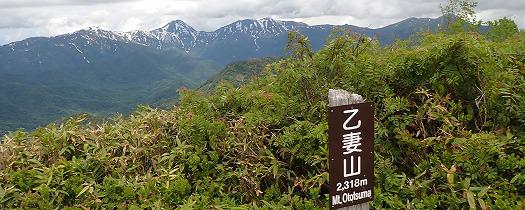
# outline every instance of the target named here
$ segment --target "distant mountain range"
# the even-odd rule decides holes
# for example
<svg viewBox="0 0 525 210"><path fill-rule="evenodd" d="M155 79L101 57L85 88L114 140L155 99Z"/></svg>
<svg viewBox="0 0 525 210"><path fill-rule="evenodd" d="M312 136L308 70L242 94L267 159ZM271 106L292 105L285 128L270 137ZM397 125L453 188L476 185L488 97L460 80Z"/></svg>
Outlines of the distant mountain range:
<svg viewBox="0 0 525 210"><path fill-rule="evenodd" d="M150 104L177 97L177 89L181 87L197 87L230 62L253 58L284 55L288 32L297 31L309 37L314 49L322 48L334 27L377 38L383 44L389 44L398 39L406 39L416 32L424 30L435 31L443 21L443 18L412 18L378 29L365 28L349 25L321 25L311 26L304 23L263 18L256 20L240 20L211 32L199 31L180 20L173 21L160 28L150 31L115 32L93 27L70 33L53 37L36 37L0 46L0 132L21 127L30 129L53 120L81 112L104 114L116 112L127 112L140 103Z"/></svg>

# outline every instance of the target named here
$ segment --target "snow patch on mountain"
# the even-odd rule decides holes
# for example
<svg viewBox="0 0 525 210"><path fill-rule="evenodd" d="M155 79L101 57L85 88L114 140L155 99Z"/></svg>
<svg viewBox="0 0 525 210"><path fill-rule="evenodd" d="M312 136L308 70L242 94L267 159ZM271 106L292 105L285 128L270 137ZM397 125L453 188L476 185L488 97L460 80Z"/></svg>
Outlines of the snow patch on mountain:
<svg viewBox="0 0 525 210"><path fill-rule="evenodd" d="M212 32L198 31L183 21L181 20L176 20L169 23L160 28L150 31L144 31L138 30L126 32L115 32L102 29L98 27L89 27L69 34L58 36L59 37L74 39L81 39L85 41L89 44L93 42L110 41L122 41L159 49L175 48L180 49L188 53L197 47L205 46L213 42L218 40L247 38L252 40L257 51L260 47L256 41L262 37L273 37L301 27L311 27L306 24L290 21L282 21L267 17L255 20L251 19L240 20L220 28Z"/></svg>

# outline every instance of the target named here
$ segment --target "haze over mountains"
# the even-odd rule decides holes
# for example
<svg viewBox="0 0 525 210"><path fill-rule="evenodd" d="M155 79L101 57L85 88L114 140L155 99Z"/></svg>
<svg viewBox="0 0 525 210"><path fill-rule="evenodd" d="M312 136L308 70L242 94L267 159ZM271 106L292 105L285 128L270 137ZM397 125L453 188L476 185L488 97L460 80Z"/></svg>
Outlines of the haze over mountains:
<svg viewBox="0 0 525 210"><path fill-rule="evenodd" d="M140 103L150 104L178 97L176 90L182 87L197 87L230 62L252 58L283 55L288 32L294 30L308 36L315 51L324 45L328 36L335 27L376 38L383 44L389 44L398 39L405 39L420 30L436 30L444 19L412 18L378 29L365 28L349 25L338 26L328 25L310 26L304 23L289 21L281 21L269 18L255 20L248 19L238 21L220 28L212 32L198 31L180 20L172 21L163 27L150 31L115 32L93 27L70 33L53 37L36 37L0 46L0 133L21 127L29 129L69 115L84 112L103 114L118 112L127 112Z"/></svg>

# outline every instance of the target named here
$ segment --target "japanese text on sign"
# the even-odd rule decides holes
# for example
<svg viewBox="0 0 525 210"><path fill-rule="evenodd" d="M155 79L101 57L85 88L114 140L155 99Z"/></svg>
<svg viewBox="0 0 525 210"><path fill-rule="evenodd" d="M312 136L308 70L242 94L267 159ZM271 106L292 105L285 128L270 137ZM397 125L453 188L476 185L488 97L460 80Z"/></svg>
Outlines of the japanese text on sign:
<svg viewBox="0 0 525 210"><path fill-rule="evenodd" d="M334 107L330 107L329 118L329 145L330 149L329 153L330 159L330 208L339 208L366 202L373 200L373 143L374 139L373 116L373 109L371 103L361 103Z"/></svg>

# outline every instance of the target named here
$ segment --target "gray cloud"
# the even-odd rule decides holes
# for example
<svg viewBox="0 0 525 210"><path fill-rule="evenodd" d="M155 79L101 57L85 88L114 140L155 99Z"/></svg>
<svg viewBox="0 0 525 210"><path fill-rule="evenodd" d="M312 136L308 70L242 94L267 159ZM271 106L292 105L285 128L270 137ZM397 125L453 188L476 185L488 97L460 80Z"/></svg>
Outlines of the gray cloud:
<svg viewBox="0 0 525 210"><path fill-rule="evenodd" d="M2 0L0 3L0 8L6 9L7 8L28 8L41 7L64 6L71 6L86 5L107 4L123 2L138 1L136 0L38 0L40 1L34 0Z"/></svg>
<svg viewBox="0 0 525 210"><path fill-rule="evenodd" d="M221 26L240 19L252 18L271 17L288 20L302 21L311 24L350 24L369 27L381 27L411 17L438 17L441 13L439 4L445 4L446 0L336 0L234 0L230 1L218 0L79 0L0 0L0 44L18 40L30 36L50 36L74 31L90 26L98 26L106 29L120 31L139 30L150 30L161 26L172 20L180 19L200 30L212 31ZM525 1L521 0L492 1L488 0L480 0L477 10L479 18L483 20L492 20L506 16L511 18L517 22L521 28L525 28Z"/></svg>

